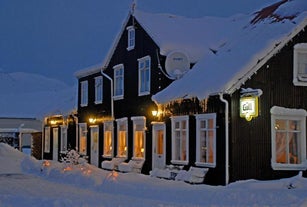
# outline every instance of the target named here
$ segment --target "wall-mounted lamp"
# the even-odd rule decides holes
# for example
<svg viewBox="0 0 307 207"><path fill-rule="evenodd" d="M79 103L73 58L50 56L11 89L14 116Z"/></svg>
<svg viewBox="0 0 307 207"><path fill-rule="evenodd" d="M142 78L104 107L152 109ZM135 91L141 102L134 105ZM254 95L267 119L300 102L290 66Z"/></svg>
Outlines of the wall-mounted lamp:
<svg viewBox="0 0 307 207"><path fill-rule="evenodd" d="M248 121L251 121L253 117L258 117L258 96L250 96L246 97L241 97L240 100L240 117L244 118Z"/></svg>
<svg viewBox="0 0 307 207"><path fill-rule="evenodd" d="M157 110L153 110L152 113L152 114L154 117L158 116L158 111Z"/></svg>
<svg viewBox="0 0 307 207"><path fill-rule="evenodd" d="M90 117L89 120L90 125L91 124L95 124L96 122L96 118Z"/></svg>

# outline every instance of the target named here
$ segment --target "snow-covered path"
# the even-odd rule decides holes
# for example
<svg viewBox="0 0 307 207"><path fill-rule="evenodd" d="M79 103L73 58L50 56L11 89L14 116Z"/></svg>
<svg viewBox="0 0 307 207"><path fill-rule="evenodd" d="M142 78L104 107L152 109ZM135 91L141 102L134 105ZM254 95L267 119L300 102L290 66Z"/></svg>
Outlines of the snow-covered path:
<svg viewBox="0 0 307 207"><path fill-rule="evenodd" d="M297 176L292 178L273 181L260 181L252 180L237 182L226 186L191 185L183 182L164 180L140 174L126 174L102 170L87 164L75 167L66 171L64 165L56 162L50 162L48 166L44 166L42 161L35 160L5 145L0 143L0 207L22 207L26 206L61 207L69 206L82 207L115 207L125 206L130 207L135 206L140 207L144 206L149 207L153 206L160 207L197 207L204 206L215 207L220 206L231 207L235 206L268 207L278 206L303 207L307 207L307 179ZM293 184L294 188L288 189L289 184Z"/></svg>

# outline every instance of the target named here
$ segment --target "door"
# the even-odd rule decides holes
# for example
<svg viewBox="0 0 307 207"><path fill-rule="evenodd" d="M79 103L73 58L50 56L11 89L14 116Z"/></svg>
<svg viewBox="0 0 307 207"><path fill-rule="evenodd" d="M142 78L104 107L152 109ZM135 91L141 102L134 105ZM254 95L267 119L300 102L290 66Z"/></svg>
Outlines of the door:
<svg viewBox="0 0 307 207"><path fill-rule="evenodd" d="M152 169L156 168L163 169L165 166L165 161L166 157L165 150L165 124L163 123L154 123L153 126L153 148L152 153L153 151L152 160Z"/></svg>
<svg viewBox="0 0 307 207"><path fill-rule="evenodd" d="M58 161L58 151L59 153L58 146L59 148L58 143L58 132L59 132L58 128L53 128L53 157L52 159L56 161Z"/></svg>
<svg viewBox="0 0 307 207"><path fill-rule="evenodd" d="M97 166L98 168L99 162L99 131L99 127L97 126L91 126L90 129L91 144L90 161L91 164Z"/></svg>

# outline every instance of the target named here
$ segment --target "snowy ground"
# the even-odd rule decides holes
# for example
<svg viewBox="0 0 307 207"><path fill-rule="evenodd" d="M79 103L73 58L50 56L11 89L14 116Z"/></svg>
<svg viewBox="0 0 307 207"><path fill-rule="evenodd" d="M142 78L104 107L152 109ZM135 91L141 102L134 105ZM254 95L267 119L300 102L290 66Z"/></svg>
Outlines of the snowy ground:
<svg viewBox="0 0 307 207"><path fill-rule="evenodd" d="M144 206L148 207L152 206L163 207L183 206L190 207L210 206L214 207L221 206L249 206L253 207L264 206L268 207L275 206L279 207L284 206L302 207L307 206L307 179L303 178L299 175L292 178L273 181L261 181L251 180L238 182L225 186L192 185L178 181L172 181L155 178L145 175L128 173L124 174L116 172L105 171L86 164L81 164L73 167L54 162L47 162L35 160L24 154L4 144L0 143L0 207L18 206L63 207L67 206L86 207L98 206L103 207ZM288 189L291 183L293 188Z"/></svg>

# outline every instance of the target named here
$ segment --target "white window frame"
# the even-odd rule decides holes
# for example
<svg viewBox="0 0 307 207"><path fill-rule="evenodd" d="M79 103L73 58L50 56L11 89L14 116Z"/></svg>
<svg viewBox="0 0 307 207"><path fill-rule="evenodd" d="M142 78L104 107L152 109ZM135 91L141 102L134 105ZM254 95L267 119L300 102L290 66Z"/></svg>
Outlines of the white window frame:
<svg viewBox="0 0 307 207"><path fill-rule="evenodd" d="M61 139L60 148L60 152L63 153L64 153L68 151L67 140L67 131L68 127L66 125L62 125L61 127L60 125L61 134L60 141Z"/></svg>
<svg viewBox="0 0 307 207"><path fill-rule="evenodd" d="M137 117L131 117L131 119L133 122L133 159L136 159L145 160L146 148L146 132L145 134L146 128L146 118L143 116L139 116ZM137 131L142 131L143 141L142 139L143 145L143 156L138 156L136 153L136 149L135 142L137 134ZM138 130L141 128L143 130Z"/></svg>
<svg viewBox="0 0 307 207"><path fill-rule="evenodd" d="M273 169L276 170L306 170L307 168L306 151L306 118L307 114L306 110L302 109L292 109L275 106L273 106L270 111L271 113L271 140L272 144L271 147L272 155L271 164ZM276 126L276 120L295 121L299 121L300 123L299 127L299 131L295 131L297 135L301 134L300 135L298 139L298 151L299 155L297 155L301 158L301 162L299 164L285 163L277 163L276 160L276 132L278 132L278 126ZM291 133L291 131L288 127L285 132L286 134ZM287 134L287 140L288 138L289 134L288 136ZM287 147L288 149L288 144Z"/></svg>
<svg viewBox="0 0 307 207"><path fill-rule="evenodd" d="M116 119L117 124L117 157L121 157L126 158L128 157L128 145L129 147L128 138L128 118L126 117L120 119ZM120 131L121 126L123 126L125 129L125 142L126 144L125 155L120 155L118 154L119 152L119 148Z"/></svg>
<svg viewBox="0 0 307 207"><path fill-rule="evenodd" d="M139 96L147 95L150 94L151 76L151 60L150 56L145 56L145 57L138 59L138 92ZM146 64L147 62L148 64L148 65ZM148 80L145 79L148 78Z"/></svg>
<svg viewBox="0 0 307 207"><path fill-rule="evenodd" d="M80 123L78 124L79 126L79 146L78 150L81 156L82 155L87 155L87 131L88 133L87 127L87 123ZM84 151L81 151L80 146L82 144L82 140L80 139L85 139L84 141L85 147Z"/></svg>
<svg viewBox="0 0 307 207"><path fill-rule="evenodd" d="M189 116L187 115L185 116L177 116L171 117L172 129L172 158L171 163L181 165L187 165L189 162ZM180 133L179 142L179 150L181 154L183 152L181 151L183 144L182 146L183 139L182 141L183 136L181 135L185 132L186 135L185 140L186 138L185 143L186 154L185 160L181 159L180 160L176 158L176 132L178 132ZM185 128L183 128L182 123L184 120L186 124ZM178 130L176 127L176 123L179 122L179 126Z"/></svg>
<svg viewBox="0 0 307 207"><path fill-rule="evenodd" d="M50 127L48 126L45 127L44 136L44 152L46 153L50 153Z"/></svg>
<svg viewBox="0 0 307 207"><path fill-rule="evenodd" d="M212 113L208 114L199 114L195 115L196 121L196 160L195 164L196 166L205 167L215 167L216 165L216 115L215 113ZM201 158L201 147L207 147L209 144L209 139L206 139L206 141L205 146L201 146L201 132L205 132L207 138L209 132L213 133L213 146L211 146L213 151L213 162L202 162L200 158ZM209 120L212 120L213 122L213 128L211 128L208 126ZM201 126L201 122L204 121L206 122L206 126L202 127ZM207 156L205 157L208 157L208 153L207 151Z"/></svg>
<svg viewBox="0 0 307 207"><path fill-rule="evenodd" d="M88 81L86 80L87 81L82 81L81 83L80 102L80 106L83 107L88 105Z"/></svg>
<svg viewBox="0 0 307 207"><path fill-rule="evenodd" d="M119 64L113 67L114 71L114 94L113 99L116 100L123 99L124 95L124 66L123 64ZM122 90L122 93L118 93L118 88L119 86L123 88L119 89ZM116 73L120 70L122 70L122 73L119 75Z"/></svg>
<svg viewBox="0 0 307 207"><path fill-rule="evenodd" d="M126 28L127 30L127 50L129 51L135 48L135 30L134 26L130 26Z"/></svg>
<svg viewBox="0 0 307 207"><path fill-rule="evenodd" d="M112 158L114 155L114 125L113 121L107 121L105 122L104 123L104 129L103 127L104 133L104 140L103 147L104 145L103 152L103 157L106 158ZM105 134L106 132L110 132L111 134L111 143L110 150L109 148L110 153L106 153L106 149L105 147L106 143L105 145L106 138Z"/></svg>
<svg viewBox="0 0 307 207"><path fill-rule="evenodd" d="M95 102L93 103L97 104L101 104L103 101L103 80L102 76L97 76L99 77L95 77Z"/></svg>
<svg viewBox="0 0 307 207"><path fill-rule="evenodd" d="M293 68L293 84L297 86L307 86L307 43L299 43L294 46ZM300 71L302 67L303 63L305 66L305 71Z"/></svg>

